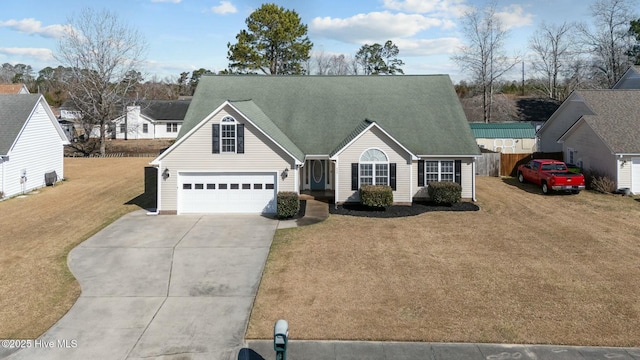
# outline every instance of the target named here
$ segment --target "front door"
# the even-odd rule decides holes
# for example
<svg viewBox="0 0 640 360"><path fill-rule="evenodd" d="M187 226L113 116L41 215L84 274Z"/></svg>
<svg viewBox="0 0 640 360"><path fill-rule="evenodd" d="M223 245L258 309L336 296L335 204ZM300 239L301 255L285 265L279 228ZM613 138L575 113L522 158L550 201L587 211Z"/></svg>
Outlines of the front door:
<svg viewBox="0 0 640 360"><path fill-rule="evenodd" d="M325 190L325 180L326 173L325 168L326 168L325 164L325 160L313 160L311 165L310 174L310 182L312 190Z"/></svg>

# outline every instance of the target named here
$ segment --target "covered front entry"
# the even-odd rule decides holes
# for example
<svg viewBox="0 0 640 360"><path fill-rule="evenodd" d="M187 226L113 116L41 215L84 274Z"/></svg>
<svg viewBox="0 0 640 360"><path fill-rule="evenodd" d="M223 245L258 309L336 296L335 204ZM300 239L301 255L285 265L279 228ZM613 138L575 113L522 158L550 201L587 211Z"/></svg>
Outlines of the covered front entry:
<svg viewBox="0 0 640 360"><path fill-rule="evenodd" d="M303 172L303 178L302 189L313 190L329 190L333 189L333 163L327 159L309 159L306 160Z"/></svg>
<svg viewBox="0 0 640 360"><path fill-rule="evenodd" d="M180 172L178 180L178 213L276 213L276 206L277 182L276 173L226 173L204 172Z"/></svg>

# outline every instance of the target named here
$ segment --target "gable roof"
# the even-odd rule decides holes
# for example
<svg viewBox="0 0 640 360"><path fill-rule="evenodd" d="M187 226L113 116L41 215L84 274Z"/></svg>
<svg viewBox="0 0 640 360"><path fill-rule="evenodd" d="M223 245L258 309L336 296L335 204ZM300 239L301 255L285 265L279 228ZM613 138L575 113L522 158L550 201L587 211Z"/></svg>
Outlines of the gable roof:
<svg viewBox="0 0 640 360"><path fill-rule="evenodd" d="M479 151L468 126L461 106L449 77L445 75L387 76L202 76L178 138L186 134L227 100L234 104L248 100L306 155L330 154L343 143L364 120L374 121L415 155L478 155Z"/></svg>
<svg viewBox="0 0 640 360"><path fill-rule="evenodd" d="M612 89L640 89L640 65L631 65L612 87Z"/></svg>
<svg viewBox="0 0 640 360"><path fill-rule="evenodd" d="M143 102L139 105L141 109L140 112L148 118L156 120L182 120L184 119L191 101L192 100L148 100Z"/></svg>
<svg viewBox="0 0 640 360"><path fill-rule="evenodd" d="M38 102L43 101L46 105L45 107L51 118L52 122L63 142L67 144L67 138L57 121L50 110L41 94L0 94L0 154L4 155L8 154L27 121L28 121Z"/></svg>
<svg viewBox="0 0 640 360"><path fill-rule="evenodd" d="M583 90L578 92L589 108L593 110L594 114L584 115L563 134L559 140L566 138L571 131L578 125L583 122L589 125L593 130L611 150L614 153L640 153L640 90Z"/></svg>
<svg viewBox="0 0 640 360"><path fill-rule="evenodd" d="M29 93L28 89L27 89L25 84L17 83L19 84L0 84L0 94L20 94L22 90L23 91L27 94Z"/></svg>
<svg viewBox="0 0 640 360"><path fill-rule="evenodd" d="M528 138L532 139L535 138L536 134L534 126L530 123L468 123L475 138Z"/></svg>
<svg viewBox="0 0 640 360"><path fill-rule="evenodd" d="M284 149L290 152L292 156L300 161L304 161L304 153L282 132L264 112L252 101L235 101L229 103L238 111L245 116L255 125L278 144L284 147Z"/></svg>

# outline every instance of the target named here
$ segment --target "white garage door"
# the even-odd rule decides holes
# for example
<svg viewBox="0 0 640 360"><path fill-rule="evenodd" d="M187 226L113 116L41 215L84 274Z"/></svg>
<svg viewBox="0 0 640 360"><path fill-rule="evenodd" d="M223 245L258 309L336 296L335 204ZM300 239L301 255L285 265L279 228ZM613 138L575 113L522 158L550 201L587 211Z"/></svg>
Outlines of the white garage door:
<svg viewBox="0 0 640 360"><path fill-rule="evenodd" d="M178 213L276 213L276 202L277 186L275 173L185 173L179 173L178 186Z"/></svg>
<svg viewBox="0 0 640 360"><path fill-rule="evenodd" d="M636 194L640 194L640 158L633 158L632 161L632 185L631 189L632 193Z"/></svg>

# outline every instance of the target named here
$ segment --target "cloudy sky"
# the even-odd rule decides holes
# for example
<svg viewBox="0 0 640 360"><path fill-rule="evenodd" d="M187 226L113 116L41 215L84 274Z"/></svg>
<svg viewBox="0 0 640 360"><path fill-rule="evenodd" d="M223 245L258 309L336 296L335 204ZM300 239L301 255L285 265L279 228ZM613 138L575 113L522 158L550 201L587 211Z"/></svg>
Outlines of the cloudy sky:
<svg viewBox="0 0 640 360"><path fill-rule="evenodd" d="M254 0L113 0L96 2L84 0L22 0L3 3L0 19L0 63L22 63L32 65L36 72L46 66L58 66L52 55L56 50L64 24L81 9L88 6L100 10L103 6L117 14L121 19L138 28L148 41L147 65L143 72L149 78L154 75L174 78L184 71L191 71L202 67L215 71L223 70L228 66L226 43L235 41L235 35L245 27L245 19L265 1ZM399 57L407 64L403 67L406 74L450 74L455 82L466 77L449 58L462 44L460 16L470 6L485 7L485 0L273 0L275 4L297 11L308 28L309 39L314 43L314 51L354 55L363 44L392 40L400 49ZM526 53L528 39L542 20L548 23L561 23L565 21L589 21L589 0L496 0L498 13L503 23L510 31L508 46L510 53Z"/></svg>

